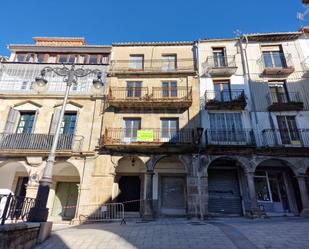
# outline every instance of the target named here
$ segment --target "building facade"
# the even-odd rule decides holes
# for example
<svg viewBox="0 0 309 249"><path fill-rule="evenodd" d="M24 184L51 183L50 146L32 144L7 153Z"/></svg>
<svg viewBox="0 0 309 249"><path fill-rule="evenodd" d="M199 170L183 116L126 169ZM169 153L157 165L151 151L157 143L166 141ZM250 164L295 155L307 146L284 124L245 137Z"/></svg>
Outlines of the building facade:
<svg viewBox="0 0 309 249"><path fill-rule="evenodd" d="M76 67L82 67L86 69L97 69L103 72L107 72L110 58L111 46L99 46L87 45L84 38L34 38L35 44L15 45L8 45L11 52L9 60L1 62L0 77L1 118L0 123L0 189L9 189L16 195L21 196L36 197L39 179L41 178L59 117L66 85L63 78L53 73L47 73L46 78L49 84L43 89L37 88L33 83L35 78L40 76L40 71L45 67L62 67L62 64L70 64L75 63ZM57 149L56 160L53 172L53 182L49 196L48 205L50 212L50 220L73 219L77 207L82 203L87 203L91 190L91 171L95 155L94 150L101 132L103 96L104 90L99 91L92 89L92 80L97 76L91 74L86 77L78 79L78 82L71 87L69 99L67 104L61 129L61 133Z"/></svg>
<svg viewBox="0 0 309 249"><path fill-rule="evenodd" d="M0 180L0 188L10 189L17 195L34 196L46 161L62 101L65 85L62 79L54 75L48 75L48 88L41 90L31 83L43 67L74 63L81 67L100 70L106 76L104 89L100 91L91 88L91 81L95 75L80 79L77 84L72 86L57 151L52 190L49 197L50 219L71 219L87 215L105 203L119 202L124 204L126 215L148 219L169 216L203 217L220 215L257 217L263 215L309 215L309 135L309 110L308 63L309 53L308 28L296 32L250 34L228 39L201 39L194 42L157 42L115 43L110 46L88 46L83 38L35 38L35 45L10 45L11 57L1 63L0 80L1 115L6 118L0 119Z"/></svg>

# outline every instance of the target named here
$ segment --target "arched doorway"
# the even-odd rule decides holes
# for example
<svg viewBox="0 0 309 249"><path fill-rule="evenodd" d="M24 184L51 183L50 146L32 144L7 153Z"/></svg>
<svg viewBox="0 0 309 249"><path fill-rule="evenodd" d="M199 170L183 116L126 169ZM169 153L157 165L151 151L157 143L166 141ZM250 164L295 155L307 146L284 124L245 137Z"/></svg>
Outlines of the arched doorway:
<svg viewBox="0 0 309 249"><path fill-rule="evenodd" d="M299 189L297 181L293 172L290 167L288 163L282 160L276 159L270 159L262 162L258 165L255 171L254 181L257 200L259 209L269 215L285 215L291 213L298 214L301 210L301 202Z"/></svg>
<svg viewBox="0 0 309 249"><path fill-rule="evenodd" d="M25 166L18 162L8 162L1 166L0 167L0 189L7 192L10 191L14 193L14 195L19 196L26 196L27 194L27 186L29 179L29 174Z"/></svg>
<svg viewBox="0 0 309 249"><path fill-rule="evenodd" d="M229 215L238 216L243 215L243 185L244 171L236 160L228 158L220 158L215 160L209 165L208 170L208 194L209 198L208 203L208 211L210 215Z"/></svg>
<svg viewBox="0 0 309 249"><path fill-rule="evenodd" d="M161 216L182 216L186 215L187 211L187 207L186 182L187 171L185 167L181 161L175 156L171 156L169 157L165 157L157 162L154 168L154 174L155 172L153 183L154 185L153 198L157 204L154 210L158 211Z"/></svg>
<svg viewBox="0 0 309 249"><path fill-rule="evenodd" d="M124 208L127 215L131 214L132 216L137 215L139 216L142 212L142 204L141 200L143 195L144 189L143 183L144 181L145 166L143 162L138 157L132 156L133 157L127 156L129 157L124 157L119 160L116 169L116 178L115 176L116 192L114 201L119 202L124 204Z"/></svg>
<svg viewBox="0 0 309 249"><path fill-rule="evenodd" d="M75 216L76 211L79 192L80 177L78 171L76 167L70 163L66 162L61 162L54 165L53 172L53 182L49 197L50 202L49 205L52 209L50 213L54 220L60 219L63 220L72 220Z"/></svg>

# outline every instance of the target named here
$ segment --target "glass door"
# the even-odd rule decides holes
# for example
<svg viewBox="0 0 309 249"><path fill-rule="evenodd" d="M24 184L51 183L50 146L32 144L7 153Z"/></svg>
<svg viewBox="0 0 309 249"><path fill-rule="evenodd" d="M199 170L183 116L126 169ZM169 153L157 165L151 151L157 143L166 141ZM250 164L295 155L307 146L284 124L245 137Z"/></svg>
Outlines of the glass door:
<svg viewBox="0 0 309 249"><path fill-rule="evenodd" d="M161 119L161 141L164 142L168 142L177 143L179 140L179 130L178 119Z"/></svg>
<svg viewBox="0 0 309 249"><path fill-rule="evenodd" d="M298 130L296 123L295 116L277 116L277 119L279 130L281 141L283 145L294 145L292 144L299 145L300 143L300 138Z"/></svg>
<svg viewBox="0 0 309 249"><path fill-rule="evenodd" d="M137 142L137 131L141 129L141 120L137 118L133 119L124 119L124 123L125 127L124 132L124 142L129 143L133 142Z"/></svg>

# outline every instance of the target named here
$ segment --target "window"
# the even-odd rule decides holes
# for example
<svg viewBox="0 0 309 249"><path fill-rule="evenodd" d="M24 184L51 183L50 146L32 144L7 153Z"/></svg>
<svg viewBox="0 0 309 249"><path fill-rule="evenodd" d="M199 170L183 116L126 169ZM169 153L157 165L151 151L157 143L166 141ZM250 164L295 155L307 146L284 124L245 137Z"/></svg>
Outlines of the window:
<svg viewBox="0 0 309 249"><path fill-rule="evenodd" d="M86 63L86 55L79 55L79 63L81 64Z"/></svg>
<svg viewBox="0 0 309 249"><path fill-rule="evenodd" d="M296 145L300 144L300 138L298 130L296 123L295 116L277 116L277 120L282 144L287 145L292 144L296 144Z"/></svg>
<svg viewBox="0 0 309 249"><path fill-rule="evenodd" d="M162 70L165 71L175 71L177 67L177 56L174 54L170 55L162 55Z"/></svg>
<svg viewBox="0 0 309 249"><path fill-rule="evenodd" d="M66 63L67 61L67 55L59 55L58 63Z"/></svg>
<svg viewBox="0 0 309 249"><path fill-rule="evenodd" d="M269 188L268 185L267 177L266 175L264 176L255 176L254 181L255 185L255 189L258 202L259 201L269 202L271 201Z"/></svg>
<svg viewBox="0 0 309 249"><path fill-rule="evenodd" d="M209 113L210 123L210 129L209 134L212 141L223 142L246 142L246 135L243 126L241 117L241 113Z"/></svg>
<svg viewBox="0 0 309 249"><path fill-rule="evenodd" d="M271 97L271 101L274 103L287 103L288 101L288 96L286 90L285 82L269 82L269 88Z"/></svg>
<svg viewBox="0 0 309 249"><path fill-rule="evenodd" d="M225 49L223 48L213 48L213 54L214 66L217 67L223 67L227 66L225 54Z"/></svg>
<svg viewBox="0 0 309 249"><path fill-rule="evenodd" d="M26 54L22 54L18 53L16 56L16 59L14 59L18 62L24 62L26 58Z"/></svg>
<svg viewBox="0 0 309 249"><path fill-rule="evenodd" d="M232 100L232 98L230 86L230 82L228 81L214 81L214 98L216 101L223 102L228 102Z"/></svg>
<svg viewBox="0 0 309 249"><path fill-rule="evenodd" d="M142 84L143 83L139 81L133 82L135 81L130 81L128 82L127 83L127 97L131 98L132 97L141 97Z"/></svg>
<svg viewBox="0 0 309 249"><path fill-rule="evenodd" d="M124 135L125 139L124 137L125 142L137 142L137 132L140 128L141 130L141 119L139 118L128 118L124 119L124 124L125 128Z"/></svg>
<svg viewBox="0 0 309 249"><path fill-rule="evenodd" d="M170 142L175 143L179 141L179 122L177 118L163 118L159 121L161 121L161 141L164 142Z"/></svg>
<svg viewBox="0 0 309 249"><path fill-rule="evenodd" d="M37 62L41 63L45 62L44 58L45 60L45 54L40 53L38 54L37 55Z"/></svg>
<svg viewBox="0 0 309 249"><path fill-rule="evenodd" d="M129 69L132 70L143 70L144 68L144 55L130 55L129 64Z"/></svg>
<svg viewBox="0 0 309 249"><path fill-rule="evenodd" d="M28 62L36 62L36 55L31 53L32 54L27 54L25 59L27 63Z"/></svg>
<svg viewBox="0 0 309 249"><path fill-rule="evenodd" d="M98 55L90 55L89 58L89 64L98 64L98 57L97 59Z"/></svg>
<svg viewBox="0 0 309 249"><path fill-rule="evenodd" d="M286 64L284 55L282 51L282 47L280 46L263 46L262 49L262 53L265 67L268 68L281 68L286 67Z"/></svg>
<svg viewBox="0 0 309 249"><path fill-rule="evenodd" d="M104 55L99 55L99 63L102 64L108 64L109 62L109 58L108 54L102 54Z"/></svg>
<svg viewBox="0 0 309 249"><path fill-rule="evenodd" d="M69 62L71 64L78 62L77 61L77 56L75 55L69 55L68 63Z"/></svg>
<svg viewBox="0 0 309 249"><path fill-rule="evenodd" d="M177 82L175 81L164 81L166 82L162 82L162 96L165 97L177 97Z"/></svg>
<svg viewBox="0 0 309 249"><path fill-rule="evenodd" d="M21 112L20 114L20 118L18 124L16 133L26 133L28 134L32 132L35 116L35 112Z"/></svg>
<svg viewBox="0 0 309 249"><path fill-rule="evenodd" d="M70 112L72 113L65 113L63 119L61 126L60 133L63 134L70 135L74 134L75 130L76 122L76 116L77 116L75 112Z"/></svg>

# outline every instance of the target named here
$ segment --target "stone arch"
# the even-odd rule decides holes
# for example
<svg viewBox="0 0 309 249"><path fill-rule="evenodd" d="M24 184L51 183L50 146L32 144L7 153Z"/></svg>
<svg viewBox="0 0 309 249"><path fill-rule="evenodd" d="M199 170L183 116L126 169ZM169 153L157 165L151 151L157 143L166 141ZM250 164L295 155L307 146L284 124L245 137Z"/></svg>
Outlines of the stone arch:
<svg viewBox="0 0 309 249"><path fill-rule="evenodd" d="M0 189L8 189L18 195L19 193L15 193L20 191L16 188L18 187L19 178L22 177L28 178L23 184L25 185L19 187L26 187L25 184L27 184L29 180L29 176L29 171L24 163L17 161L9 160L11 161L6 161L1 163L0 166Z"/></svg>
<svg viewBox="0 0 309 249"><path fill-rule="evenodd" d="M245 173L249 172L251 168L251 164L249 160L245 158L241 157L231 156L214 156L206 160L204 161L206 161L204 165L202 167L202 171L203 175L207 176L208 174L208 170L212 163L219 160L225 160L234 161L242 168Z"/></svg>
<svg viewBox="0 0 309 249"><path fill-rule="evenodd" d="M187 163L182 157L178 156L161 155L153 158L152 161L153 170L155 170L157 169L159 164L163 162L164 163L165 161L174 160L174 161L172 162L181 164L181 165L186 172L187 173L191 172L190 171L190 168Z"/></svg>
<svg viewBox="0 0 309 249"><path fill-rule="evenodd" d="M258 204L267 213L283 213L281 214L291 213L298 214L302 208L301 195L296 176L299 175L298 167L293 161L287 158L269 157L262 157L255 161L254 169L255 175L255 188Z"/></svg>
<svg viewBox="0 0 309 249"><path fill-rule="evenodd" d="M286 158L282 159L284 158L270 157L266 157L268 158L260 158L256 160L255 161L253 167L253 171L255 172L257 168L257 167L266 162L271 161L277 161L281 163L283 167L284 166L285 166L292 170L292 172L296 175L298 175L298 171L297 167L290 159Z"/></svg>
<svg viewBox="0 0 309 249"><path fill-rule="evenodd" d="M50 209L50 215L51 219L56 220L70 220L74 218L77 209L80 193L80 189L81 175L77 166L70 162L66 161L59 161L54 164L52 175L52 183L47 204Z"/></svg>
<svg viewBox="0 0 309 249"><path fill-rule="evenodd" d="M144 172L146 169L144 161L139 157L137 156L126 156L119 158L117 161L117 165L115 168L115 173L123 173Z"/></svg>

